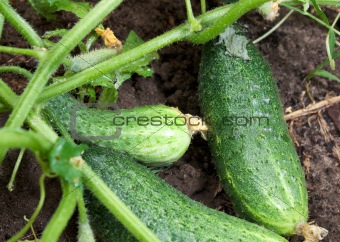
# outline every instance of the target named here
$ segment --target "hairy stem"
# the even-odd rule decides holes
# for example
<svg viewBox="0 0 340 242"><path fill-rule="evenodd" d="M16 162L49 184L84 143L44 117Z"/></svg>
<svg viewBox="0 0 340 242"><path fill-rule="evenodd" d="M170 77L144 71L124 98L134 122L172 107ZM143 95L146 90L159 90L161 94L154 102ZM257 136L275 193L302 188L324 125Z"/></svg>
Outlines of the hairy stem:
<svg viewBox="0 0 340 242"><path fill-rule="evenodd" d="M10 47L4 46L0 46L0 52L4 53L15 54L21 54L35 57L39 59L41 59L46 53L46 51L42 50L26 49L22 48Z"/></svg>
<svg viewBox="0 0 340 242"><path fill-rule="evenodd" d="M59 95L70 91L87 83L96 78L121 67L135 60L160 49L173 43L184 39L192 34L188 30L190 27L188 23L179 26L137 47L122 53L101 63L91 67L76 74L71 77L66 78L65 82L53 84L45 88L45 89L40 95L38 99L38 103L44 102ZM214 22L222 16L227 15L228 11L235 5L227 5L208 12L197 18L203 26L207 26Z"/></svg>
<svg viewBox="0 0 340 242"><path fill-rule="evenodd" d="M266 2L270 1L268 0L241 0L237 2L236 2L233 7L229 9L228 14L227 14L219 18L215 23L198 33L193 33L193 34L189 39L191 42L201 44L205 43L210 40L214 38L222 32L229 26L239 18L243 15L249 11L258 7Z"/></svg>
<svg viewBox="0 0 340 242"><path fill-rule="evenodd" d="M53 143L51 142L43 136L42 135L32 131L27 131L22 129L6 128L1 128L0 131L0 145L1 149L16 148L27 148L33 151L34 152L45 153L45 154L49 152L52 147Z"/></svg>
<svg viewBox="0 0 340 242"><path fill-rule="evenodd" d="M20 127L24 122L32 108L38 96L41 92L52 74L59 66L68 53L95 27L102 21L104 17L120 4L122 0L109 0L105 1L101 1L62 38L40 61L38 67L31 80L24 91L5 125L7 127ZM2 161L8 150L0 150L0 161Z"/></svg>
<svg viewBox="0 0 340 242"><path fill-rule="evenodd" d="M0 69L0 73L3 72L10 72L19 74L25 76L28 80L31 79L32 75L32 73L25 69L17 66L1 66Z"/></svg>
<svg viewBox="0 0 340 242"><path fill-rule="evenodd" d="M199 31L203 28L202 27L199 22L199 21L196 20L193 14L191 3L191 1L189 0L185 0L187 13L188 22L190 23L190 31L194 32Z"/></svg>
<svg viewBox="0 0 340 242"><path fill-rule="evenodd" d="M206 11L206 1L205 0L201 0L201 12L203 15Z"/></svg>
<svg viewBox="0 0 340 242"><path fill-rule="evenodd" d="M95 242L95 240L89 221L82 192L79 192L78 201L77 199L78 209L78 224L79 222L78 229L78 237L77 235L78 242Z"/></svg>
<svg viewBox="0 0 340 242"><path fill-rule="evenodd" d="M76 207L77 197L78 192L74 186L64 180L60 180L61 182L63 194L59 205L45 229L41 238L40 242L57 242L60 236L74 212Z"/></svg>
<svg viewBox="0 0 340 242"><path fill-rule="evenodd" d="M0 13L4 16L7 21L11 23L16 30L28 41L31 46L43 47L44 45L41 38L39 36L27 21L23 18L11 7L7 1L0 1Z"/></svg>
<svg viewBox="0 0 340 242"><path fill-rule="evenodd" d="M51 140L51 142L55 142L57 140L58 136L53 130L53 129L48 126L38 115L33 112L30 112L30 113L27 120L26 121L30 128L41 134L47 139ZM17 103L19 97L0 79L0 99L3 103L3 107L4 106L6 105L7 109L13 109ZM0 159L0 163L1 165L1 161Z"/></svg>
<svg viewBox="0 0 340 242"><path fill-rule="evenodd" d="M25 150L26 149L21 149L18 157L16 161L15 166L12 173L10 180L7 186L7 187L9 191L13 191L13 184L15 180L16 175L21 163Z"/></svg>
<svg viewBox="0 0 340 242"><path fill-rule="evenodd" d="M46 196L44 183L45 177L45 176L43 173L40 177L39 181L40 193L40 198L37 207L29 220L25 226L15 235L10 239L6 242L15 242L19 240L28 230L32 225L36 218L39 214L43 206L45 199L45 194Z"/></svg>
<svg viewBox="0 0 340 242"><path fill-rule="evenodd" d="M1 13L0 16L0 38L1 40L4 25L5 19L3 15Z"/></svg>

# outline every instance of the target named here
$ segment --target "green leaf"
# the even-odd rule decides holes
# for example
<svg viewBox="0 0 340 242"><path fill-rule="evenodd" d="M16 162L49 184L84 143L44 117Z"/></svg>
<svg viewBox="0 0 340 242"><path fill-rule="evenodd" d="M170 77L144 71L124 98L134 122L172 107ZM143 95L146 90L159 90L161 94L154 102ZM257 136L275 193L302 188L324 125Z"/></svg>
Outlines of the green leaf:
<svg viewBox="0 0 340 242"><path fill-rule="evenodd" d="M83 144L79 145L67 142L64 138L59 138L49 154L49 163L51 172L52 172L62 177L67 181L73 184L80 183L81 172L79 169L75 158L80 157L82 153L87 147L87 146Z"/></svg>
<svg viewBox="0 0 340 242"><path fill-rule="evenodd" d="M113 73L113 77L115 80L115 88L118 89L124 81L130 78L135 73L144 77L148 77L153 75L153 70L149 66L152 61L159 58L158 54L155 52L147 55L137 60L122 67ZM144 42L134 31L130 31L130 32L123 46L123 52L130 50L144 43Z"/></svg>
<svg viewBox="0 0 340 242"><path fill-rule="evenodd" d="M153 70L147 66L142 66L144 67L140 67L140 68L135 70L136 73L141 76L145 77L149 77L153 75Z"/></svg>
<svg viewBox="0 0 340 242"><path fill-rule="evenodd" d="M303 10L304 12L308 12L306 11L308 10L310 5L309 0L304 0L306 1L299 1L302 2Z"/></svg>
<svg viewBox="0 0 340 242"><path fill-rule="evenodd" d="M122 72L121 73L120 71L115 73L115 82L114 86L117 90L119 88L124 81L130 79L132 75L132 71Z"/></svg>
<svg viewBox="0 0 340 242"><path fill-rule="evenodd" d="M84 96L88 96L89 98L89 100L93 101L93 99L95 103L96 97L96 93L94 87L90 86L86 85L88 86L84 86L78 89L80 90L77 91L77 95L78 95L83 98Z"/></svg>
<svg viewBox="0 0 340 242"><path fill-rule="evenodd" d="M54 46L55 42L49 40L49 38L54 37L62 37L69 31L66 29L58 29L50 31L45 32L45 34L41 37L43 37L43 41L46 47L49 48L53 46Z"/></svg>
<svg viewBox="0 0 340 242"><path fill-rule="evenodd" d="M323 68L330 62L329 59L327 59L324 61L319 65L310 73L304 78L308 80L309 80L314 76L316 72L321 70ZM337 51L334 55L334 59L339 57L340 55L340 51Z"/></svg>
<svg viewBox="0 0 340 242"><path fill-rule="evenodd" d="M334 51L336 40L334 31L331 28L329 31L329 43L330 53L333 60L334 58Z"/></svg>
<svg viewBox="0 0 340 242"><path fill-rule="evenodd" d="M144 77L148 77L153 75L153 71L149 64L160 56L155 52L149 54L110 73L107 73L91 81L88 85L94 87L99 86L103 87L102 95L99 100L100 103L106 102L115 103L117 98L116 95L118 89L124 81L129 80L134 73ZM73 72L78 72L102 62L116 55L117 53L114 49L104 48L102 49L94 50L80 55L69 58L69 61L64 61L65 68ZM123 52L130 50L144 43L144 41L133 31L131 31L128 36L123 46ZM90 89L86 89L86 87L80 87L78 94L85 96L87 91L93 91ZM90 96L92 101L94 97ZM91 93L87 94L91 95Z"/></svg>
<svg viewBox="0 0 340 242"><path fill-rule="evenodd" d="M68 31L67 29L57 29L50 31L46 31L43 36L44 39L48 39L52 37L61 37L65 35Z"/></svg>
<svg viewBox="0 0 340 242"><path fill-rule="evenodd" d="M98 101L98 103L106 104L108 103L113 104L111 103L116 103L118 96L118 92L116 88L112 87L113 88L104 88L102 92Z"/></svg>
<svg viewBox="0 0 340 242"><path fill-rule="evenodd" d="M29 0L29 2L35 10L37 12L48 20L55 19L56 17L54 13L57 11L57 7L46 0Z"/></svg>
<svg viewBox="0 0 340 242"><path fill-rule="evenodd" d="M328 78L332 80L334 80L338 82L340 82L340 79L336 76L325 70L319 70L315 72L314 75Z"/></svg>
<svg viewBox="0 0 340 242"><path fill-rule="evenodd" d="M325 23L329 25L329 23L328 19L324 13L320 8L316 2L315 0L311 0L312 3L316 11L320 17Z"/></svg>
<svg viewBox="0 0 340 242"><path fill-rule="evenodd" d="M99 77L94 80L90 82L90 85L94 87L98 86L112 88L110 87L114 87L114 83L115 77L114 75L109 73Z"/></svg>
<svg viewBox="0 0 340 242"><path fill-rule="evenodd" d="M75 2L67 0L57 0L59 1L54 1L56 6L57 6L57 11L63 10L74 13L77 17L82 18L88 13L91 7L89 3L85 2Z"/></svg>
<svg viewBox="0 0 340 242"><path fill-rule="evenodd" d="M133 74L136 73L144 77L148 77L153 75L153 71L149 66L152 60L159 58L157 53L151 53L131 63L126 65L118 70L114 72L115 84L116 89L118 89L125 80L130 79Z"/></svg>
<svg viewBox="0 0 340 242"><path fill-rule="evenodd" d="M83 18L91 8L90 4L86 2L74 2L70 0L29 0L29 1L32 6L36 11L47 19L49 20L54 19L57 17L54 13L58 11L63 10L74 13L76 15L80 18Z"/></svg>
<svg viewBox="0 0 340 242"><path fill-rule="evenodd" d="M126 40L125 41L123 48L123 52L127 51L136 47L144 43L144 42L132 29L129 34Z"/></svg>

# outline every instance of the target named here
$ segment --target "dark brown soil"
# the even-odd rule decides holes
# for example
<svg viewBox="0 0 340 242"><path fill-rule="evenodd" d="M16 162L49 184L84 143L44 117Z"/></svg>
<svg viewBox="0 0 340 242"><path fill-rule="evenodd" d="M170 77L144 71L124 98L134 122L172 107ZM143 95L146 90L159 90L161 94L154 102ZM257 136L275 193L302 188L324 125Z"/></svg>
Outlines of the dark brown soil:
<svg viewBox="0 0 340 242"><path fill-rule="evenodd" d="M324 41L328 32L315 22L295 12L279 29L257 46L271 64L273 72L277 79L284 108L300 109L312 102L305 86L309 84L309 95L317 102L331 95L335 96L340 94L340 84L323 78L315 78L308 84L303 78L327 57ZM322 132L318 115L310 115L295 120L292 126L298 152L306 172L309 195L310 220L329 230L329 234L324 241L333 242L339 241L340 235L340 155L336 155L336 146L340 147L339 128L340 124L339 115L340 106L336 105L327 110L321 111L320 116L324 118L323 128L328 127L329 133ZM200 57L200 46L182 42L159 50L160 58L152 64L155 74L150 78L142 78L135 76L124 83L120 90L119 106L126 107L163 103L177 107L185 113L200 114L197 92L197 76ZM232 214L232 205L220 187L206 142L198 136L193 139L190 147L186 154L170 168L160 173L161 177L190 197L211 207ZM30 216L38 202L39 196L38 180L40 169L32 154L26 153L16 179L14 192L10 192L6 189L18 152L11 150L0 170L0 187L1 191L0 208L0 242L8 239L25 224L24 216ZM104 26L111 28L120 39L124 40L133 28L144 40L148 40L185 21L185 8L183 0L163 0L137 1L127 0L105 20ZM40 33L57 28L70 28L77 20L73 15L61 12L55 22L49 22L37 15L28 4L21 1L12 1L15 7L34 27ZM41 233L58 204L61 194L57 179L46 180L47 196L43 210L33 225L37 234ZM242 22L249 26L249 37L254 39L267 31L274 23L265 23L260 16L253 12L242 18ZM37 65L34 59L24 56L15 57L5 54L0 54L1 65L18 65L33 71ZM27 47L27 43L23 42L19 34L6 23L0 45ZM19 75L1 74L1 76L17 93L21 93L26 83ZM76 231L75 218L64 234L60 241L75 241ZM338 11L325 9L332 21ZM195 13L199 12L199 1L193 1ZM4 124L7 116L0 114L0 127ZM216 6L216 1L208 1L210 7ZM25 238L33 239L30 231ZM339 69L333 74L340 75ZM288 11L282 11L282 16Z"/></svg>

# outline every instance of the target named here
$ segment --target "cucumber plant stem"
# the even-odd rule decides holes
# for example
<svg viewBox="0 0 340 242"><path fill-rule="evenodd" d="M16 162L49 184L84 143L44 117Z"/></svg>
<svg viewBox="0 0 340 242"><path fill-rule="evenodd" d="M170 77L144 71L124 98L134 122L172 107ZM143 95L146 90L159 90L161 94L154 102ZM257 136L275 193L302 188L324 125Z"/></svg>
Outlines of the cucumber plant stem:
<svg viewBox="0 0 340 242"><path fill-rule="evenodd" d="M13 183L14 183L17 172L20 166L21 160L22 162L23 155L25 151L25 149L21 149L18 157L16 161L15 166L12 173L10 180L7 186L7 187L9 191L13 191Z"/></svg>
<svg viewBox="0 0 340 242"><path fill-rule="evenodd" d="M95 27L115 8L123 1L121 0L109 0L105 1L101 1L82 19L56 44L52 48L40 61L37 69L13 110L4 127L20 127L26 119L34 104L38 96L41 92L52 74L59 66L68 53ZM0 161L2 160L7 152L7 150L5 149L0 151Z"/></svg>
<svg viewBox="0 0 340 242"><path fill-rule="evenodd" d="M78 224L79 222L78 231L78 235L77 237L79 242L89 242L95 242L95 239L89 221L85 204L82 191L81 193L80 191L78 194L77 202L78 208Z"/></svg>
<svg viewBox="0 0 340 242"><path fill-rule="evenodd" d="M7 112L9 112L11 109L7 107L8 106L2 103L0 103L0 113Z"/></svg>
<svg viewBox="0 0 340 242"><path fill-rule="evenodd" d="M1 13L0 16L0 38L1 40L4 25L5 19L3 15Z"/></svg>
<svg viewBox="0 0 340 242"><path fill-rule="evenodd" d="M190 23L190 31L193 32L201 31L202 27L199 22L199 21L196 20L193 14L191 3L191 1L189 0L185 0L187 13L188 22Z"/></svg>
<svg viewBox="0 0 340 242"><path fill-rule="evenodd" d="M32 113L30 113L28 117L27 122L30 128L35 131L38 132L53 143L58 139L58 136L50 126L48 126L44 120L42 120L40 116L36 114Z"/></svg>
<svg viewBox="0 0 340 242"><path fill-rule="evenodd" d="M4 18L3 14L0 13L0 38L1 40L4 25L5 23L5 16ZM3 0L3 2L8 3L8 0Z"/></svg>
<svg viewBox="0 0 340 242"><path fill-rule="evenodd" d="M100 2L63 37L42 59L29 84L28 84L17 105L14 109L6 124L9 127L17 127L22 125L33 105L36 100L37 96L42 90L51 75L59 66L66 55L95 27L101 22L103 18L117 6L123 0L109 0Z"/></svg>
<svg viewBox="0 0 340 242"><path fill-rule="evenodd" d="M53 130L53 129L48 126L38 115L31 111L26 121L30 127L32 129L41 134L46 138L54 142L57 140L58 136ZM7 108L13 109L14 107L17 103L19 97L15 94L11 88L9 88L0 78L0 99ZM3 160L0 160L0 165L2 161Z"/></svg>
<svg viewBox="0 0 340 242"><path fill-rule="evenodd" d="M32 131L27 131L22 129L18 129L8 128L5 127L0 129L0 145L1 149L16 148L27 148L33 151L34 152L38 151L42 153L47 153L52 147L53 143L40 134Z"/></svg>
<svg viewBox="0 0 340 242"><path fill-rule="evenodd" d="M206 11L206 1L205 0L201 0L201 12L203 15Z"/></svg>
<svg viewBox="0 0 340 242"><path fill-rule="evenodd" d="M294 11L295 10L290 10L279 22L268 31L264 34L252 42L255 44L261 41L267 37L271 34L283 24Z"/></svg>
<svg viewBox="0 0 340 242"><path fill-rule="evenodd" d="M41 238L40 242L57 242L61 234L65 228L69 220L73 214L76 207L77 197L79 191L75 191L75 187L69 183L68 183L62 179L60 179L62 187L62 197L59 205L45 229Z"/></svg>
<svg viewBox="0 0 340 242"><path fill-rule="evenodd" d="M160 241L156 235L150 230L147 227L123 202L119 199L101 179L97 176L89 166L85 163L81 168L84 181L86 185L89 189L110 211L139 241L146 241L151 242L156 241Z"/></svg>
<svg viewBox="0 0 340 242"><path fill-rule="evenodd" d="M46 52L47 51L40 50L28 49L12 47L4 46L0 46L0 52L12 54L21 54L35 57L39 59L43 57Z"/></svg>
<svg viewBox="0 0 340 242"><path fill-rule="evenodd" d="M268 2L268 0L241 0L237 2L236 2L232 8L228 11L228 14L224 15L221 17L214 23L210 26L198 33L194 33L190 36L189 40L194 43L201 44L205 43L210 40L214 38L222 32L229 26L239 18L247 12L258 7L266 2Z"/></svg>
<svg viewBox="0 0 340 242"><path fill-rule="evenodd" d="M0 77L0 99L2 102L4 104L11 107L12 109L16 104L17 100L17 96L11 88L6 85L6 84Z"/></svg>
<svg viewBox="0 0 340 242"><path fill-rule="evenodd" d="M46 194L45 192L45 188L44 184L45 176L46 175L42 174L39 179L40 195L39 203L38 203L37 207L29 220L25 226L15 235L6 242L15 242L19 240L27 231L31 226L40 212L43 206L45 199Z"/></svg>
<svg viewBox="0 0 340 242"><path fill-rule="evenodd" d="M28 41L31 46L44 47L43 41L42 40L36 32L27 21L23 18L11 7L7 1L0 1L0 13L4 16L7 21L11 23L16 30Z"/></svg>
<svg viewBox="0 0 340 242"><path fill-rule="evenodd" d="M10 72L19 74L24 76L29 80L32 76L33 74L27 70L18 66L0 66L0 73L3 72Z"/></svg>
<svg viewBox="0 0 340 242"><path fill-rule="evenodd" d="M45 88L38 98L38 103L44 102L59 95L70 91L91 81L99 76L103 75L137 59L160 49L173 43L184 39L192 34L189 30L189 24L187 23L179 26L137 47L126 52L120 54L103 62L76 74L71 77L66 78L65 82L53 84ZM226 15L230 9L234 7L234 4L230 4L222 7L217 8L206 13L197 18L201 23L202 25L207 26L211 24L221 17ZM237 19L233 19L234 22Z"/></svg>

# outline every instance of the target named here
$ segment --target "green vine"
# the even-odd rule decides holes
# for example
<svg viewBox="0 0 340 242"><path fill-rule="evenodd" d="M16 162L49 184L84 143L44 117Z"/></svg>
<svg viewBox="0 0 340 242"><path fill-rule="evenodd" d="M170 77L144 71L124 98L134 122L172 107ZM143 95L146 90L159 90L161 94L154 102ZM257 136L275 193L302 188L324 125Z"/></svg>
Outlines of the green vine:
<svg viewBox="0 0 340 242"><path fill-rule="evenodd" d="M43 206L45 199L46 193L44 184L45 176L43 173L40 177L39 181L40 193L40 198L37 207L29 220L25 226L15 235L6 242L17 242L31 227L35 220L39 214Z"/></svg>
<svg viewBox="0 0 340 242"><path fill-rule="evenodd" d="M0 1L0 13L4 16L7 21L11 23L18 32L29 42L31 46L41 47L45 47L42 40L36 32L27 21L23 18L9 5L7 1Z"/></svg>
<svg viewBox="0 0 340 242"><path fill-rule="evenodd" d="M32 75L32 73L25 69L17 66L1 66L0 69L0 73L3 72L10 72L19 74L25 76L28 80L31 79Z"/></svg>
<svg viewBox="0 0 340 242"><path fill-rule="evenodd" d="M38 96L42 91L48 80L55 70L58 68L62 61L71 50L94 28L103 20L103 18L119 5L122 0L109 0L107 1L102 1L99 3L64 36L40 61L37 69L13 110L8 120L5 125L5 127L20 127L24 122L32 108ZM6 18L6 13L13 17L12 15L17 13L10 12L8 6L1 2L0 6L0 10L3 8L9 12L3 11ZM7 151L6 149L0 151L0 161L2 161ZM19 24L15 22L14 24Z"/></svg>
<svg viewBox="0 0 340 242"><path fill-rule="evenodd" d="M62 197L61 201L59 205L48 224L46 226L40 241L43 242L52 242L57 241L67 224L74 212L76 207L77 197L78 191L75 191L76 188L72 185L61 179L60 178L62 189Z"/></svg>
<svg viewBox="0 0 340 242"><path fill-rule="evenodd" d="M107 74L162 48L178 41L189 41L193 43L204 43L214 38L243 15L249 11L258 7L270 0L241 0L233 4L226 5L207 12L205 1L201 0L201 7L202 15L195 18L191 6L190 0L185 0L188 18L187 22L135 48L123 52L109 59L77 73L68 75L63 81L46 86L52 75L76 46L81 46L82 51L87 52L98 37L93 31L85 43L83 40L96 27L100 25L104 18L122 2L122 0L101 1L69 31L64 30L61 40L56 43L51 42L52 46L48 51L45 47L44 42L25 19L24 19L5 1L0 1L0 38L3 28L5 18L28 42L33 49L0 46L0 52L32 56L40 61L34 74L23 68L15 66L0 66L0 72L13 72L24 76L30 81L22 95L18 97L0 78L0 112L13 110L4 128L0 128L0 164L9 147L10 148L30 149L35 153L44 172L39 181L41 193L39 203L30 220L18 233L9 240L10 242L19 240L31 226L42 208L45 198L44 180L48 173L47 164L42 164L41 159L47 158L59 137L42 118L34 107L57 96L89 83L96 78ZM156 235L137 217L130 210L85 163L78 168L86 186L133 235L140 241L159 241ZM79 220L91 233L81 190L71 182L60 172L60 178L63 194L60 204L44 231L41 241L57 241L75 210L78 203L79 215ZM282 0L282 5L311 17L307 12L291 6L292 5L308 5L308 1L296 0ZM340 2L333 0L324 1L319 0L315 3L322 5L340 6ZM334 27L313 16L320 23L336 33L340 34ZM69 143L73 142L71 138L63 128L56 125L67 139ZM17 162L13 175L9 184L11 188L19 162ZM20 129L24 122L28 124L31 130ZM337 57L340 53L335 53L333 58ZM57 161L54 168L58 166Z"/></svg>
<svg viewBox="0 0 340 242"><path fill-rule="evenodd" d="M40 59L45 55L46 51L43 47L41 50L28 49L20 48L13 47L1 46L0 47L0 52L12 54L21 54L35 57L39 59Z"/></svg>

